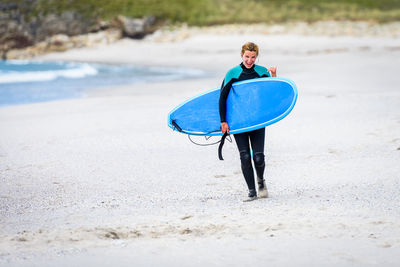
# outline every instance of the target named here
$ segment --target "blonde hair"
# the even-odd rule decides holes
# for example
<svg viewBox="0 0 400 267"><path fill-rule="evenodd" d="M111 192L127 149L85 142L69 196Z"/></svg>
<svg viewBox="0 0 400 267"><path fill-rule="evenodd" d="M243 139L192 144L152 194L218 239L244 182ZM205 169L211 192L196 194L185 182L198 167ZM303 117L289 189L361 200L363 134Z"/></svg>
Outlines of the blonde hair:
<svg viewBox="0 0 400 267"><path fill-rule="evenodd" d="M257 52L256 53L257 57L259 53L259 48L257 44L250 42L248 42L246 43L242 46L241 55L242 56L244 55L245 51Z"/></svg>

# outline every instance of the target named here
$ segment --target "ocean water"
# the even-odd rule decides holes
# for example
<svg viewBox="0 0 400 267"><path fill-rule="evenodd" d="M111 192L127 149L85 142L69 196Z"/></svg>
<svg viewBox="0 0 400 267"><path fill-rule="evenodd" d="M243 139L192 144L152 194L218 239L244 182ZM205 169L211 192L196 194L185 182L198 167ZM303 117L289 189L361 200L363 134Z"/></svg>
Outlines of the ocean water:
<svg viewBox="0 0 400 267"><path fill-rule="evenodd" d="M59 99L83 97L90 90L94 90L97 88L132 84L175 80L200 77L205 75L203 71L192 69L188 69L152 67L142 67L130 65L113 65L88 63L66 62L33 61L21 60L4 60L0 62L0 106L14 105L21 104L48 101Z"/></svg>

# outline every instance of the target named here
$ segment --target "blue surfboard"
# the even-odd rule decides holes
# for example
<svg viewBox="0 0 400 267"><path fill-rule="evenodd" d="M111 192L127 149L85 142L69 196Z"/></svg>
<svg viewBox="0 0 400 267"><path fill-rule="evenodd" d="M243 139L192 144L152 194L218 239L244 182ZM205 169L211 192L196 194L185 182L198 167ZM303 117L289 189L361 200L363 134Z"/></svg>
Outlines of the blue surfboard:
<svg viewBox="0 0 400 267"><path fill-rule="evenodd" d="M273 78L261 78L248 80L234 83L227 99L226 119L230 129L230 134L240 133L259 129L280 121L290 113L296 102L298 93L297 88L294 82L288 79L275 77ZM168 126L182 133L193 135L214 136L222 135L220 128L219 104L220 88L215 88L187 100L176 107L168 114Z"/></svg>

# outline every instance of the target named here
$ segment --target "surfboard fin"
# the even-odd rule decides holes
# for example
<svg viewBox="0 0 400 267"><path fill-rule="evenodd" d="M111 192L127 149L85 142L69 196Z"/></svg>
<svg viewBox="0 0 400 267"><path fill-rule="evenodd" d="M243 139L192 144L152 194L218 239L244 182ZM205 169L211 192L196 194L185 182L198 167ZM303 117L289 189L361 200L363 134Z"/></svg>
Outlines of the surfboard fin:
<svg viewBox="0 0 400 267"><path fill-rule="evenodd" d="M224 160L222 156L222 149L225 142L226 137L229 135L227 132L225 132L221 139L220 144L218 150L218 155L220 160Z"/></svg>

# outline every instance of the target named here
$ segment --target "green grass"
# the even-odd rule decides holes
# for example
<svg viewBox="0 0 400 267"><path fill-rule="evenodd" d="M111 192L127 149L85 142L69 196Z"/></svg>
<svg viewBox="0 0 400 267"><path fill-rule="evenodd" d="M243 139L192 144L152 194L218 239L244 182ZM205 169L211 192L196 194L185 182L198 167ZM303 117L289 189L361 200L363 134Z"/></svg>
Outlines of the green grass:
<svg viewBox="0 0 400 267"><path fill-rule="evenodd" d="M313 22L324 20L340 20L384 22L400 21L400 0L343 0L329 1L307 0L183 0L36 0L37 4L30 6L27 10L29 16L35 16L52 12L60 12L73 9L89 19L111 19L120 14L132 17L140 17L148 15L154 16L160 21L170 23L186 23L190 25L211 25L233 23L275 23L301 21ZM26 2L30 0L16 0L12 2Z"/></svg>

